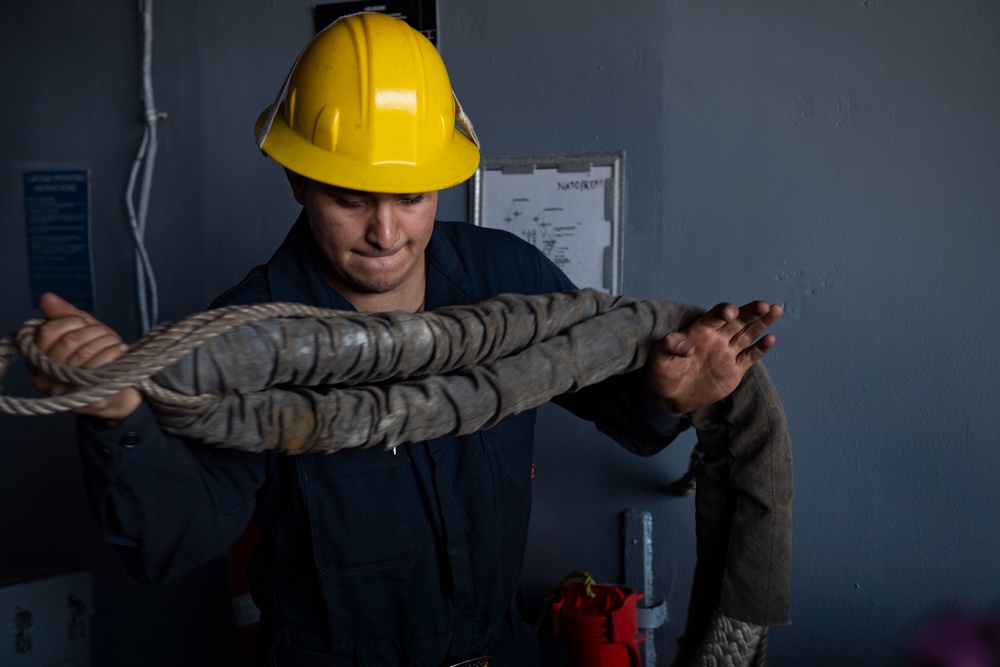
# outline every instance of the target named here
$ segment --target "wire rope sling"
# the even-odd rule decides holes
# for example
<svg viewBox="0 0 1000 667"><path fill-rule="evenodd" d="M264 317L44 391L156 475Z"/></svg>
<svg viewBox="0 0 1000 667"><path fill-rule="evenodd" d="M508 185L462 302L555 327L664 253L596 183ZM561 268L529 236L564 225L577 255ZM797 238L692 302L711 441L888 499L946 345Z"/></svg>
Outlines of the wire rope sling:
<svg viewBox="0 0 1000 667"><path fill-rule="evenodd" d="M584 289L573 292L525 296L506 294L472 305L447 307L424 313L356 313L285 303L224 307L158 326L133 345L126 356L95 370L72 369L52 362L33 345L34 332L42 321L29 319L14 336L0 340L0 377L18 354L45 374L82 388L59 397L25 398L0 395L0 410L14 414L49 414L89 405L134 385L146 395L163 429L211 444L253 451L273 450L287 454L336 451L347 447L392 447L449 434L462 435L492 426L505 417L540 405L554 397L642 367L652 343L694 321L704 311L678 302L641 300ZM788 624L792 488L791 447L781 403L763 364L756 362L730 396L689 415L698 437L692 473L696 481L697 564L681 658L688 664L747 664L765 643L767 626Z"/></svg>

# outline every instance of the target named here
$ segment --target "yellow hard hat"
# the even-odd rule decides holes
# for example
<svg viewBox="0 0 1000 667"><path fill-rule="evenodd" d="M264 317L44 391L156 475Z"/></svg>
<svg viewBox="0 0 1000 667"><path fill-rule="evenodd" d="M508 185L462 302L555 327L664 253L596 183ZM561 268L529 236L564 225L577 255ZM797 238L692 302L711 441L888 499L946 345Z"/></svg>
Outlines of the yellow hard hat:
<svg viewBox="0 0 1000 667"><path fill-rule="evenodd" d="M432 43L404 22L383 14L363 13L341 18L318 34L300 54L274 104L261 113L254 128L258 147L280 165L311 179L362 192L411 193L439 190L463 182L475 172L479 163L479 143L471 124L454 95L444 63Z"/></svg>

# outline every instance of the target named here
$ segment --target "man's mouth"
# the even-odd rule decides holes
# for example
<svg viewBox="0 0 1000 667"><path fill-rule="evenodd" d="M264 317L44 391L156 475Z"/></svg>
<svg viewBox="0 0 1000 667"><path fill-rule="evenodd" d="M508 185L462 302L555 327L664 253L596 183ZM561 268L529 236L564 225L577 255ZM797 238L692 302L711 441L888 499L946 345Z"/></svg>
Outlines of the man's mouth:
<svg viewBox="0 0 1000 667"><path fill-rule="evenodd" d="M357 255L365 259L371 259L376 260L391 257L402 251L402 247L384 251L372 251L368 250L364 251L356 251Z"/></svg>

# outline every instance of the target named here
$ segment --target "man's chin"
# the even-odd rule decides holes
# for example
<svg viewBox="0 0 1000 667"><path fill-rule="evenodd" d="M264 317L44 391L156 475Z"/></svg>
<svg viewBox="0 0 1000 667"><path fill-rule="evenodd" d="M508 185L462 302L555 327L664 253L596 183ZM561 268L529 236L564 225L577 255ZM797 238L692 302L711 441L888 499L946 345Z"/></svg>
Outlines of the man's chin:
<svg viewBox="0 0 1000 667"><path fill-rule="evenodd" d="M398 272L377 272L358 275L353 276L354 287L360 293L372 295L378 295L390 293L400 288L404 282L405 275Z"/></svg>

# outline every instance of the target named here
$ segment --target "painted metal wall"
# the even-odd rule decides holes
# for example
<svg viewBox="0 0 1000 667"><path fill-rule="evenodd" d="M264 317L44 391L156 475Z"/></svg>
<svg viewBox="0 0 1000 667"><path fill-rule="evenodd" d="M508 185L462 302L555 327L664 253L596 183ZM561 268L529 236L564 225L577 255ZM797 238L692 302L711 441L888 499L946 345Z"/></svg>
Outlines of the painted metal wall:
<svg viewBox="0 0 1000 667"><path fill-rule="evenodd" d="M768 366L784 399L795 446L796 489L792 626L772 634L773 664L890 664L901 659L919 624L945 608L991 611L1000 603L998 500L998 361L989 333L999 326L996 294L1000 224L1000 6L990 0L891 2L887 0L643 2L440 2L441 47L457 90L490 155L626 150L625 290L637 296L711 303L764 298L787 305ZM250 134L256 115L271 100L311 27L308 1L156 3L155 67L157 103L170 117L163 121L148 238L161 289L161 317L171 320L196 310L270 254L297 212L278 168L256 152ZM20 172L30 165L82 165L91 169L97 314L133 340L138 330L123 192L141 132L138 26L134 2L22 1L0 3L0 77L6 93L0 106L1 331L10 331L35 312L29 300ZM46 559L95 571L95 664L218 664L237 652L217 562L163 588L132 583L96 532L85 504L70 418L0 418L0 561ZM546 408L537 446L535 514L524 577L525 593L535 602L570 569L585 568L603 581L620 578L619 512L627 506L653 510L658 593L670 603L671 621L660 639L663 662L672 652L669 636L680 633L693 558L692 502L664 496L663 485L684 471L691 437L649 461L629 456L584 424ZM465 192L459 188L445 196L445 216L465 216ZM25 372L15 369L3 389L27 393Z"/></svg>

